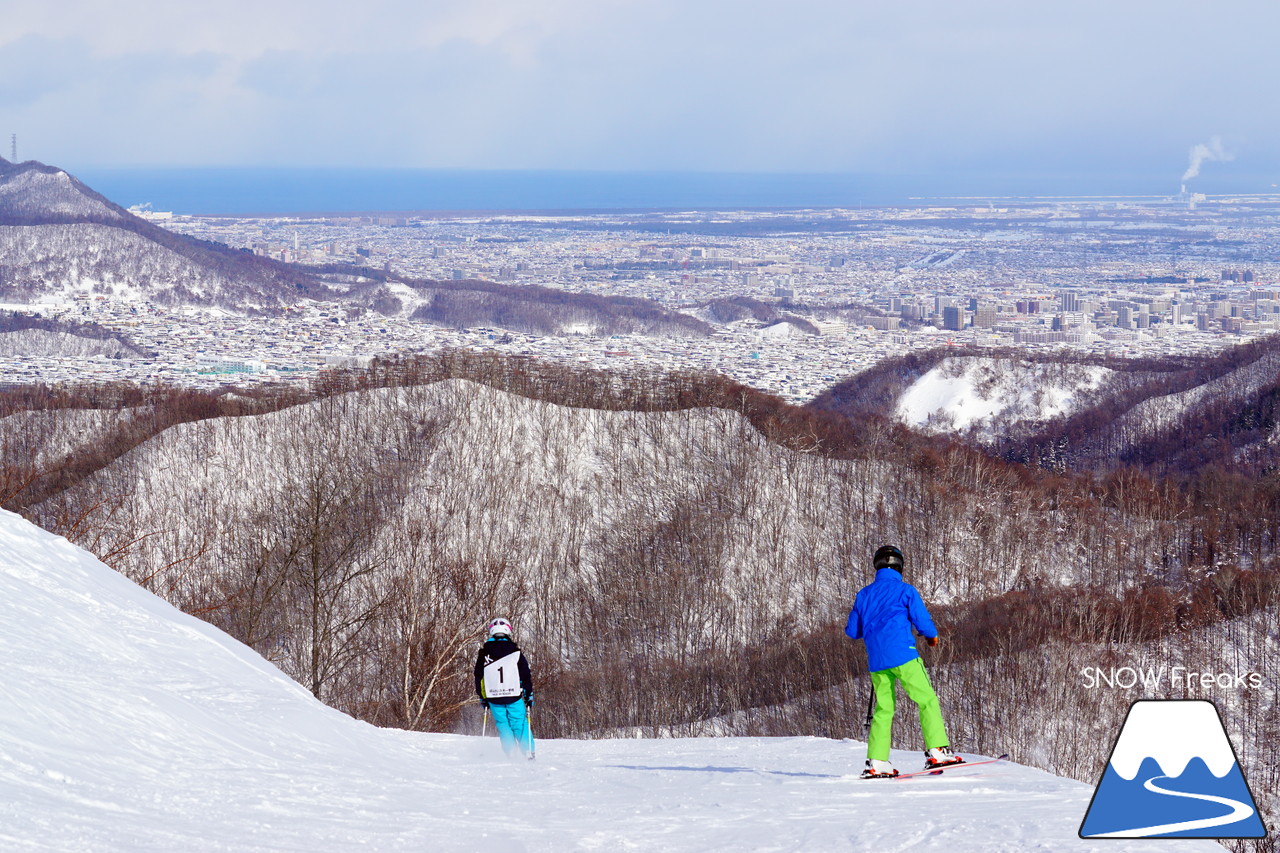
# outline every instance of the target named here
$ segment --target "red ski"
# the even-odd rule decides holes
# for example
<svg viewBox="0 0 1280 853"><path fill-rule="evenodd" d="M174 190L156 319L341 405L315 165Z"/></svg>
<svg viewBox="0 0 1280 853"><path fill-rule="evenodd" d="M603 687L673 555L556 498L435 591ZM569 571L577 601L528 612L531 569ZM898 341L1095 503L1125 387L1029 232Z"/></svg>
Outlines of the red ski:
<svg viewBox="0 0 1280 853"><path fill-rule="evenodd" d="M967 761L906 773L900 773L892 778L898 779L929 775L939 775L948 770L1005 762L1009 760L1009 754L1003 754L997 758L972 761Z"/></svg>

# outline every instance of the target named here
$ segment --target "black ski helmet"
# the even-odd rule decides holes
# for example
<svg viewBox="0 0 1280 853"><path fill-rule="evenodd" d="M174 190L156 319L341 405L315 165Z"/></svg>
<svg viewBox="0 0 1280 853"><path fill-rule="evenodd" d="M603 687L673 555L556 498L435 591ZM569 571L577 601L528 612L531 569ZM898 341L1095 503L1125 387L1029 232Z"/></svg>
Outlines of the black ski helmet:
<svg viewBox="0 0 1280 853"><path fill-rule="evenodd" d="M896 546L890 545L883 545L875 552L873 565L876 570L887 568L892 568L901 573L904 567L904 558L902 553Z"/></svg>

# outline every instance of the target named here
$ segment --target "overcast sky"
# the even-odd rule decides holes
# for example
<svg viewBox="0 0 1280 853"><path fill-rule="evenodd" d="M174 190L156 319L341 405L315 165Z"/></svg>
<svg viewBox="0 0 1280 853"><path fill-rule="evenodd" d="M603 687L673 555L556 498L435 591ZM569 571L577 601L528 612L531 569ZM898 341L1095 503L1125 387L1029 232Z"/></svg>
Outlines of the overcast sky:
<svg viewBox="0 0 1280 853"><path fill-rule="evenodd" d="M832 172L921 172L956 169L1071 172L1143 170L1181 175L1194 145L1220 140L1203 170L1235 168L1280 180L1278 82L1280 78L1280 4L1274 0L1187 2L1180 0L775 0L215 0L0 0L0 125L6 158L10 133L18 133L19 155L72 167L146 165L262 165Z"/></svg>

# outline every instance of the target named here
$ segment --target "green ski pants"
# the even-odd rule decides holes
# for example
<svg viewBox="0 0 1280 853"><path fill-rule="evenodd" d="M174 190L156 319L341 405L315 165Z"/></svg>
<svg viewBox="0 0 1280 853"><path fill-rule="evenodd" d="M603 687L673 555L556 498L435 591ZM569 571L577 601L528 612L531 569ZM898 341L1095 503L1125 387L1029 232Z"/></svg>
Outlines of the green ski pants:
<svg viewBox="0 0 1280 853"><path fill-rule="evenodd" d="M918 707L921 728L926 749L949 745L939 703L921 659L918 657L902 665L870 673L875 699L875 710L868 738L868 758L874 760L889 760L892 723L895 711L895 684L900 681L906 694Z"/></svg>

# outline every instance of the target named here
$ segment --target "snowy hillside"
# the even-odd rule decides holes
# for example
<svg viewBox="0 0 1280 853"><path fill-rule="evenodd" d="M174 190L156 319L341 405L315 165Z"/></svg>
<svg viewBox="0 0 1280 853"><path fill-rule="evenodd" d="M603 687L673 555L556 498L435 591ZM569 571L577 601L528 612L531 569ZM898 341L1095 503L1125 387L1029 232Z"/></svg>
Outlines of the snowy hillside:
<svg viewBox="0 0 1280 853"><path fill-rule="evenodd" d="M12 164L0 159L0 217L12 219L33 218L45 220L89 220L107 222L121 222L128 218L127 214L90 190L64 171L38 163Z"/></svg>
<svg viewBox="0 0 1280 853"><path fill-rule="evenodd" d="M863 758L862 744L813 738L579 741L541 741L536 764L507 764L493 739L380 730L328 709L247 648L144 591L78 549L7 512L0 512L0 755L0 845L6 850L100 851L309 850L685 850L1162 850L1158 842L1111 841L1090 845L1075 837L1092 788L1016 765L966 769L949 776L866 782L851 777ZM906 768L920 760L914 753L896 753L893 759ZM1209 842L1184 842L1180 849L1221 849Z"/></svg>
<svg viewBox="0 0 1280 853"><path fill-rule="evenodd" d="M86 293L147 300L170 305L214 306L239 314L271 313L302 298L332 298L335 294L307 272L212 244L185 238L163 230L123 210L62 170L34 161L14 165L0 159L0 265L5 269L0 295L8 303L32 303Z"/></svg>
<svg viewBox="0 0 1280 853"><path fill-rule="evenodd" d="M51 468L70 453L89 444L99 441L135 418L138 414L134 409L76 409L24 411L0 418L0 446L12 453L12 462L24 462L36 468Z"/></svg>
<svg viewBox="0 0 1280 853"><path fill-rule="evenodd" d="M1006 358L969 357L945 359L906 388L897 401L893 417L907 425L933 432L975 433L980 440L1017 428L1068 416L1078 409L1091 392L1102 386L1112 371L1104 367L1080 364L1023 361Z"/></svg>
<svg viewBox="0 0 1280 853"><path fill-rule="evenodd" d="M108 295L163 304L216 306L235 313L257 313L277 309L285 298L295 302L298 296L281 292L280 284L262 270L247 271L230 262L215 263L211 252L183 254L131 229L93 223L0 226L0 256L6 269L4 299L18 303L71 298L77 295Z"/></svg>
<svg viewBox="0 0 1280 853"><path fill-rule="evenodd" d="M213 419L169 428L37 510L42 522L75 516L107 495L119 498L110 519L89 518L81 529L103 524L98 553L113 553L112 565L136 580L154 576L157 567L176 566L166 577L170 598L198 608L217 583L235 585L252 541L280 548L296 515L317 484L330 503L369 506L367 526L380 540L369 544L378 576L433 573L429 565L452 564L503 600L528 583L544 592L522 628L557 646L623 604L632 624L612 626L615 632L662 623L669 601L710 613L750 612L760 632L814 626L841 613L857 579L847 571L849 542L865 553L885 529L869 507L915 502L896 464L863 460L833 461L771 445L738 414L716 409L641 413L579 409L538 402L459 379L427 386L358 392L256 417ZM922 572L918 582L935 601L1003 592L1023 568L1036 565L1044 543L1008 543L998 572L986 567L966 514L952 510L958 532L944 535L952 567L971 546L979 573ZM705 649L724 634L724 625L697 619L678 650ZM628 592L626 601L604 601L599 590L621 577ZM695 566L698 576L682 580L663 566ZM694 555L687 542L708 542L708 551ZM430 559L404 546L417 539ZM929 559L918 536L920 561Z"/></svg>
<svg viewBox="0 0 1280 853"><path fill-rule="evenodd" d="M459 328L474 327L495 327L539 335L587 334L599 336L630 334L684 338L705 336L712 331L706 323L691 316L666 309L649 299L577 293L533 285L509 285L479 280L458 281L423 281L376 288L362 296L363 302L381 314L399 313L413 320Z"/></svg>
<svg viewBox="0 0 1280 853"><path fill-rule="evenodd" d="M109 358L136 357L137 353L115 338L91 338L64 332L55 332L38 329L26 329L14 332L0 333L0 357L9 358L49 357L54 358L90 358L96 356Z"/></svg>
<svg viewBox="0 0 1280 853"><path fill-rule="evenodd" d="M1197 385L1183 392L1146 399L1127 412L1110 427L1110 439L1116 452L1122 453L1133 445L1161 434L1178 434L1185 418L1194 417L1196 408L1211 398L1234 405L1241 405L1251 397L1275 381L1280 369L1280 353L1268 352L1257 359L1208 382Z"/></svg>

